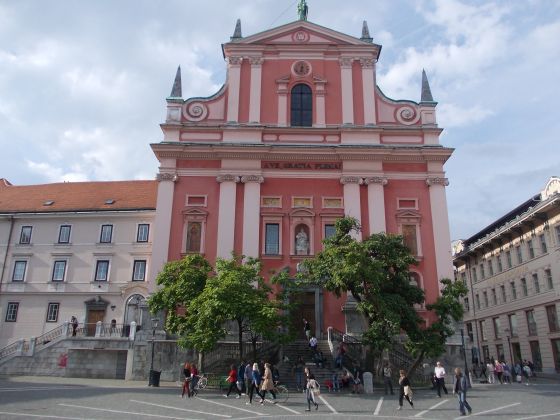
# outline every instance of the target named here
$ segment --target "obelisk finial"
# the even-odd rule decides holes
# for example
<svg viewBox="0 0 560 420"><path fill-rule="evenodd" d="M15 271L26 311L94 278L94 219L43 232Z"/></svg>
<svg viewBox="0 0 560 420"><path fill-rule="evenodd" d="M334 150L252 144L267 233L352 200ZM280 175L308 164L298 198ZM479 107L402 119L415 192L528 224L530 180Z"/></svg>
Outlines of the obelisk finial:
<svg viewBox="0 0 560 420"><path fill-rule="evenodd" d="M363 23L362 30L362 34L360 39L365 42L371 43L373 42L373 38L370 35L369 29L368 26L367 21L364 20Z"/></svg>
<svg viewBox="0 0 560 420"><path fill-rule="evenodd" d="M234 31L233 36L230 37L230 40L234 41L235 40L240 39L242 38L241 21L240 19L237 19L236 24Z"/></svg>
<svg viewBox="0 0 560 420"><path fill-rule="evenodd" d="M297 7L297 11L299 16L299 20L307 21L308 10L308 6L307 5L306 0L300 0Z"/></svg>
<svg viewBox="0 0 560 420"><path fill-rule="evenodd" d="M182 91L181 74L181 70L180 65L177 70L176 74L170 95L168 98L171 99L177 99L182 98Z"/></svg>
<svg viewBox="0 0 560 420"><path fill-rule="evenodd" d="M423 68L422 73L422 78L421 99L421 103L431 103L435 102L433 98L428 80L425 70Z"/></svg>

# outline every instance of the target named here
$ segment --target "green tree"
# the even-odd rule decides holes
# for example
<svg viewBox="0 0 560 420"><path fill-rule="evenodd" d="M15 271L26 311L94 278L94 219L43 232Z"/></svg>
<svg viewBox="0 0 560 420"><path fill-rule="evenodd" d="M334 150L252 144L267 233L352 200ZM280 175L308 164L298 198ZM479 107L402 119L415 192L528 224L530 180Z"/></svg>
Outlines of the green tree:
<svg viewBox="0 0 560 420"><path fill-rule="evenodd" d="M404 244L401 236L388 234L374 234L360 241L356 240L351 234L360 230L359 224L354 218L347 217L337 220L335 235L325 240L323 250L313 258L304 262L304 273L299 275L301 280L319 285L339 296L348 291L357 303L357 308L367 319L367 328L362 337L362 341L369 346L375 358L379 357L383 351L391 349L394 337L402 332L406 332L408 339L407 346L409 350L420 357L437 352L442 353L445 340L452 332L449 319L459 315L456 298L457 294L455 286L453 296L444 295L428 308L435 311L439 320L426 329L422 329L422 320L413 306L424 302L424 291L410 282L410 266L415 265L416 261Z"/></svg>
<svg viewBox="0 0 560 420"><path fill-rule="evenodd" d="M192 264L195 258L204 259L199 257L185 257L192 263L186 263L182 266L186 272L168 269L167 265L157 278L158 285L163 286L149 299L150 311L167 310L168 316L166 323L167 331L179 335L179 345L186 347L191 347L202 352L212 350L218 341L227 335L226 325L230 321L237 323L240 358L243 354L243 335L248 332L253 342L253 353L259 337L278 339L283 320L280 310L282 306L260 274L262 264L256 259L248 258L244 261L243 256L217 260L214 275L210 276L209 263L197 263L204 268L198 273L192 273L197 270ZM192 275L192 282L187 278ZM179 284L173 280L179 279Z"/></svg>

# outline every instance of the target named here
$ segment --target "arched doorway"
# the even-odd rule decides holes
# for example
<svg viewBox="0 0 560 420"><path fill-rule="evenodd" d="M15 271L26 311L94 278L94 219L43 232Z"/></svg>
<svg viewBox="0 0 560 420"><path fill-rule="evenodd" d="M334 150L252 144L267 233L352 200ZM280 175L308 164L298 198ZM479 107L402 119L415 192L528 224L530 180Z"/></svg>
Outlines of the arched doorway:
<svg viewBox="0 0 560 420"><path fill-rule="evenodd" d="M129 297L126 302L126 307L124 321L124 325L125 335L128 335L130 331L130 325L132 322L136 322L137 330L141 330L144 325L148 322L149 318L149 313L148 306L146 300L142 295L138 294L134 294Z"/></svg>

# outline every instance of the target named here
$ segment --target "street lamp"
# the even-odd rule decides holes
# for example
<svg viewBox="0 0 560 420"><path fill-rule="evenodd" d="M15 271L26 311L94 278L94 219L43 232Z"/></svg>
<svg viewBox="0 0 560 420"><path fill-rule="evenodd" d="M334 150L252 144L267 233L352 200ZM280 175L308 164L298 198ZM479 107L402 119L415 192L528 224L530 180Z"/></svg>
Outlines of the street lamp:
<svg viewBox="0 0 560 420"><path fill-rule="evenodd" d="M460 328L461 337L461 341L463 354L465 367L465 374L467 381L468 387L472 387L470 380L470 376L468 370L466 353L464 337L464 330Z"/></svg>
<svg viewBox="0 0 560 420"><path fill-rule="evenodd" d="M510 336L510 332L511 332L509 328L504 329L504 331L506 334L507 339L508 343L508 349L510 353L510 360L512 368L514 366L513 353L511 345Z"/></svg>
<svg viewBox="0 0 560 420"><path fill-rule="evenodd" d="M152 342L151 361L149 375L149 382L148 386L159 386L159 378L155 379L156 373L153 369L154 361L155 336L157 327L158 327L159 319L155 318L154 318L150 321L152 321Z"/></svg>

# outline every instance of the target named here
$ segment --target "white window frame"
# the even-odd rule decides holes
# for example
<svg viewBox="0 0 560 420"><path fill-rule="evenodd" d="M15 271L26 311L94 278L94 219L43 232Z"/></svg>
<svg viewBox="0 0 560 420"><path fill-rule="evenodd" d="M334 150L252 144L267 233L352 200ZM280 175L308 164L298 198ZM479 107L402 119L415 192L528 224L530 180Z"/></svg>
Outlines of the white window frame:
<svg viewBox="0 0 560 420"><path fill-rule="evenodd" d="M94 273L93 277L93 281L97 283L104 283L109 282L110 273L111 261L110 259L100 258L95 261ZM107 267L105 279L98 279L98 275L100 263L104 262L102 263L107 262Z"/></svg>
<svg viewBox="0 0 560 420"><path fill-rule="evenodd" d="M260 206L264 208L282 208L282 196L261 196L261 199ZM269 199L278 200L278 204L277 205L265 204L266 199Z"/></svg>
<svg viewBox="0 0 560 420"><path fill-rule="evenodd" d="M70 244L71 240L71 237L72 225L68 224L63 224L59 226L59 232L57 240L57 244ZM67 240L65 241L63 241L61 240L62 236L63 228L68 228Z"/></svg>
<svg viewBox="0 0 560 420"><path fill-rule="evenodd" d="M261 245L262 243L261 252L262 256L269 257L267 256L274 257L282 256L283 254L283 217L282 215L266 215L262 217L261 224ZM266 224L279 224L279 233L278 246L279 250L278 254L266 254Z"/></svg>
<svg viewBox="0 0 560 420"><path fill-rule="evenodd" d="M54 302L49 302L47 308L46 322L49 323L54 323L58 322L58 318L60 310L60 303ZM54 314L51 312L54 312L55 317L51 316Z"/></svg>
<svg viewBox="0 0 560 420"><path fill-rule="evenodd" d="M56 283L63 282L66 280L66 276L68 261L65 259L58 259L53 262L53 267L51 275L51 281ZM60 279L55 279L55 275L57 268L57 264L60 263L64 263L63 267L62 278Z"/></svg>
<svg viewBox="0 0 560 420"><path fill-rule="evenodd" d="M137 225L137 229L136 242L139 243L145 243L149 242L150 227L150 223L138 223ZM140 237L141 229L142 228L144 228L144 226L147 230L145 237L145 241L144 239Z"/></svg>
<svg viewBox="0 0 560 420"><path fill-rule="evenodd" d="M136 260L136 258L133 262L132 281L135 282L142 282L146 281L147 265L147 260L143 259L140 259ZM143 264L143 269L142 278L138 278L136 277L137 271L137 266L141 265L142 262Z"/></svg>
<svg viewBox="0 0 560 420"><path fill-rule="evenodd" d="M195 194L187 194L186 196L185 205L188 207L207 207L207 195ZM189 200L192 198L201 198L203 199L203 203L191 203Z"/></svg>
<svg viewBox="0 0 560 420"><path fill-rule="evenodd" d="M546 268L545 271L545 275L548 289L551 290L554 288L553 281L552 273L550 268Z"/></svg>
<svg viewBox="0 0 560 420"><path fill-rule="evenodd" d="M397 198L397 210L419 210L418 202L418 198L398 197ZM414 206L412 207L402 207L401 204L401 200L404 201L414 201Z"/></svg>
<svg viewBox="0 0 560 420"><path fill-rule="evenodd" d="M541 293L540 280L537 272L533 273L532 272L533 287L536 295Z"/></svg>
<svg viewBox="0 0 560 420"><path fill-rule="evenodd" d="M14 262L12 273L11 281L17 283L25 282L27 273L28 260L26 259L15 259ZM15 277L16 269L18 265L18 263L23 263L24 265L23 274L21 278L16 280Z"/></svg>
<svg viewBox="0 0 560 420"><path fill-rule="evenodd" d="M547 244L545 235L544 233L540 235L539 234L539 238L541 249L541 254L545 254L548 253L548 244Z"/></svg>
<svg viewBox="0 0 560 420"><path fill-rule="evenodd" d="M7 305L6 313L5 318L5 322L17 322L17 317L19 309L19 302L8 302Z"/></svg>
<svg viewBox="0 0 560 420"><path fill-rule="evenodd" d="M322 196L321 199L322 208L325 209L343 209L344 207L344 201L343 197L337 196ZM328 200L339 200L340 205L336 206L328 206L324 203Z"/></svg>
<svg viewBox="0 0 560 420"><path fill-rule="evenodd" d="M20 233L19 244L22 245L30 245L32 242L32 240L33 226L29 225L23 225L21 228ZM27 241L23 241L24 237L24 230L26 230L29 229L29 233Z"/></svg>
<svg viewBox="0 0 560 420"><path fill-rule="evenodd" d="M208 212L199 208L191 208L183 211L183 234L181 247L181 251L183 255L200 253L198 254L204 255L206 248L206 233ZM200 248L198 252L192 251L187 250L188 229L189 223L198 222L201 224L200 241Z"/></svg>
<svg viewBox="0 0 560 420"><path fill-rule="evenodd" d="M102 244L111 244L113 241L114 225L112 224L102 224L100 230L99 243ZM109 240L104 240L104 231L106 227L110 227L110 231Z"/></svg>

